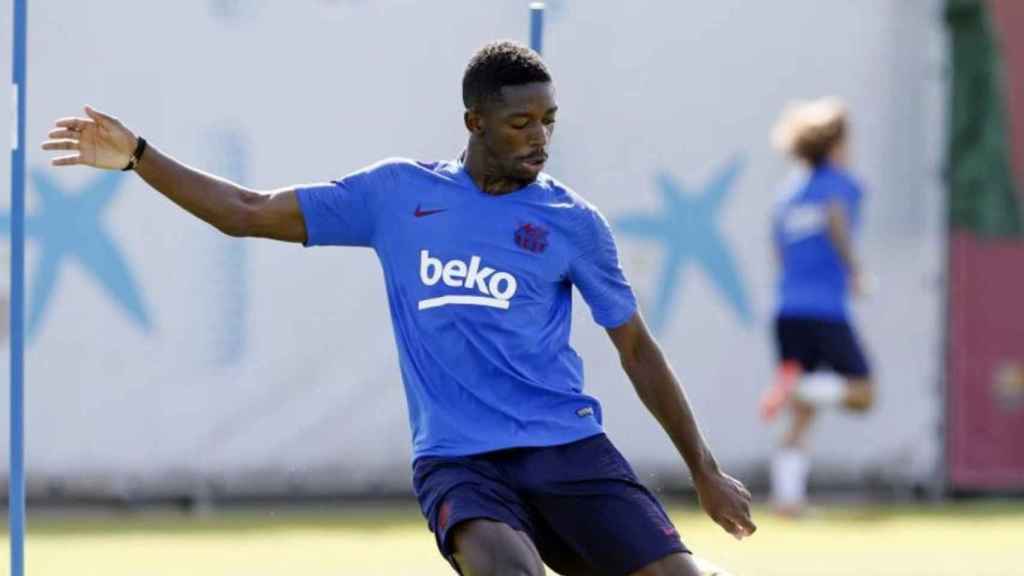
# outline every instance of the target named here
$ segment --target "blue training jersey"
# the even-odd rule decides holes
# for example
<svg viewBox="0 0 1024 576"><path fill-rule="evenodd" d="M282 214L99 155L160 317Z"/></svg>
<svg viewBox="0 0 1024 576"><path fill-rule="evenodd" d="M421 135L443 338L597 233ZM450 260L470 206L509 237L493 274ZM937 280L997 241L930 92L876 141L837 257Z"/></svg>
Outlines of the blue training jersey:
<svg viewBox="0 0 1024 576"><path fill-rule="evenodd" d="M837 200L846 214L851 235L855 235L860 225L861 188L848 172L826 164L810 170L800 172L784 184L775 209L773 225L774 242L781 260L778 312L779 316L793 316L840 320L847 319L849 272L830 238L828 228L828 206Z"/></svg>
<svg viewBox="0 0 1024 576"><path fill-rule="evenodd" d="M578 288L599 325L615 328L632 318L637 300L620 267L609 224L592 205L545 174L528 186L506 195L492 196L480 190L459 161L426 163L393 158L327 184L298 187L297 195L307 230L307 246L328 245L373 247L383 268L413 437L413 456L460 456L516 447L561 445L602 432L602 414L598 400L584 393L582 360L569 343L573 285Z"/></svg>

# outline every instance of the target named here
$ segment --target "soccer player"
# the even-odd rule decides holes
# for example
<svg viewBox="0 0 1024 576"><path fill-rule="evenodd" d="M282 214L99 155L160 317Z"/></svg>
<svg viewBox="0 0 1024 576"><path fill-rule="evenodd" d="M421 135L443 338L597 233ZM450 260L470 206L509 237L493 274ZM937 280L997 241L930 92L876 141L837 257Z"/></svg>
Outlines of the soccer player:
<svg viewBox="0 0 1024 576"><path fill-rule="evenodd" d="M412 429L414 489L439 549L457 571L466 575L543 575L543 563L563 574L697 575L698 570L665 511L602 431L602 407L583 391L583 364L569 344L572 286L580 291L597 323L607 328L625 371L645 405L664 428L688 466L702 506L712 519L738 538L754 533L747 489L720 468L702 436L684 392L640 315L634 294L623 275L609 225L595 207L543 172L558 108L550 73L536 52L510 41L483 46L470 60L462 81L468 144L456 160L435 162L389 159L328 183L258 192L185 166L134 134L118 120L86 106L86 117L59 119L43 149L76 151L53 160L55 166L84 165L107 169L134 169L148 184L180 206L228 235L272 238L312 246L360 246L374 249L383 268Z"/></svg>
<svg viewBox="0 0 1024 576"><path fill-rule="evenodd" d="M868 363L850 319L848 308L849 292L864 293L868 287L853 246L853 238L860 223L861 187L848 170L848 120L845 105L837 99L827 98L788 107L774 130L774 144L801 164L801 170L784 183L773 215L774 243L781 267L778 310L775 324L779 365L775 382L761 400L762 417L770 421L787 404L793 416L771 465L772 498L777 511L786 515L798 515L804 510L808 469L806 438L818 408L839 407L863 413L873 405L874 388Z"/></svg>

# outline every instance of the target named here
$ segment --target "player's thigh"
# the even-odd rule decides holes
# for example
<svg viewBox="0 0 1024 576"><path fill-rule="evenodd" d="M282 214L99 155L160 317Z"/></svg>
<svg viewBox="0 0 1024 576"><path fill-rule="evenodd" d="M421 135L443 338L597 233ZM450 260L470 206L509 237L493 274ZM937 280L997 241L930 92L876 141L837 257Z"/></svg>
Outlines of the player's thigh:
<svg viewBox="0 0 1024 576"><path fill-rule="evenodd" d="M824 321L819 323L816 332L816 340L820 349L820 354L825 365L846 378L850 382L870 383L870 369L867 358L860 340L853 326L848 321Z"/></svg>
<svg viewBox="0 0 1024 576"><path fill-rule="evenodd" d="M539 517L534 523L531 535L541 557L546 566L561 576L592 576L604 573L580 555L578 549L555 532L553 528Z"/></svg>
<svg viewBox="0 0 1024 576"><path fill-rule="evenodd" d="M868 361L860 340L853 326L848 321L831 321L820 324L818 339L824 364L846 378L847 392L844 402L845 408L863 413L871 408L875 398L875 390Z"/></svg>
<svg viewBox="0 0 1024 576"><path fill-rule="evenodd" d="M814 319L801 317L780 316L775 319L775 333L777 360L781 364L787 362L796 362L804 372L813 371L818 365L820 361L820 355L817 343L817 336Z"/></svg>
<svg viewBox="0 0 1024 576"><path fill-rule="evenodd" d="M849 378L848 383L847 395L844 400L844 406L852 411L861 412L866 412L874 405L876 398L876 389L873 382L870 378L862 377L864 378Z"/></svg>
<svg viewBox="0 0 1024 576"><path fill-rule="evenodd" d="M488 519L474 519L460 523L453 528L453 553L457 567L464 576L538 576L544 574L544 567L536 548L528 535L524 532L516 530L506 524Z"/></svg>
<svg viewBox="0 0 1024 576"><path fill-rule="evenodd" d="M532 462L534 469L547 471L533 478L529 500L536 513L559 539L591 565L608 574L628 574L676 553L687 552L666 512L651 492L642 485L625 459L603 434L590 439L545 451ZM546 550L546 545L539 543L542 553Z"/></svg>
<svg viewBox="0 0 1024 576"><path fill-rule="evenodd" d="M560 536L573 547L581 560L607 574L629 574L670 556L688 551L682 542L671 520L660 504L650 492L637 482L599 481L590 484L591 493L586 495L548 496L543 499L539 512Z"/></svg>
<svg viewBox="0 0 1024 576"><path fill-rule="evenodd" d="M534 525L527 507L513 486L508 483L500 468L486 458L430 458L418 459L414 465L414 488L430 530L434 533L438 550L457 570L461 568L455 558L455 536L457 531L462 534L463 547L462 554L467 555L477 573L487 565L486 560L492 556L497 560L502 560L504 556L491 554L496 548L501 553L502 535L531 533Z"/></svg>
<svg viewBox="0 0 1024 576"><path fill-rule="evenodd" d="M691 555L686 553L676 553L651 563L637 571L633 572L630 576L703 576L693 560Z"/></svg>

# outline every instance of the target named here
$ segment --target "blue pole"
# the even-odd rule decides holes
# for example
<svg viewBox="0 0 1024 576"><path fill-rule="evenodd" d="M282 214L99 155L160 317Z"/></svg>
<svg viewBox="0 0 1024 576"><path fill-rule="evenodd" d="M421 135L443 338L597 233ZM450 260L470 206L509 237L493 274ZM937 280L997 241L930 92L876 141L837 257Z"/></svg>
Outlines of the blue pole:
<svg viewBox="0 0 1024 576"><path fill-rule="evenodd" d="M12 89L16 113L16 124L13 131L11 166L11 243L10 366L10 427L9 516L11 576L24 576L25 490L24 453L24 370L23 355L24 241L24 204L26 77L27 0L14 0L13 35Z"/></svg>
<svg viewBox="0 0 1024 576"><path fill-rule="evenodd" d="M532 2L530 5L530 47L540 55L542 52L543 26L544 2Z"/></svg>

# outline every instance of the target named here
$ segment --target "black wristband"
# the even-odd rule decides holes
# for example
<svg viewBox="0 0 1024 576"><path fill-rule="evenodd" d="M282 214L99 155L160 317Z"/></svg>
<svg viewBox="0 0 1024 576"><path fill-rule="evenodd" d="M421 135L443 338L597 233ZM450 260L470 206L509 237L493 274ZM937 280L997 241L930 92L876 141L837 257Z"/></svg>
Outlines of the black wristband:
<svg viewBox="0 0 1024 576"><path fill-rule="evenodd" d="M140 160L147 147L147 144L144 138L138 136L137 141L137 145L129 160L128 164L121 171L129 171L134 169Z"/></svg>

